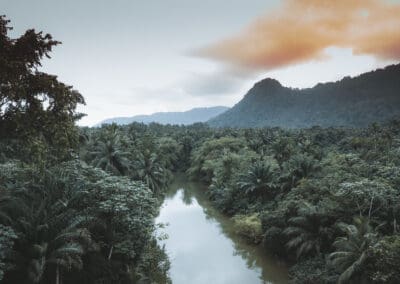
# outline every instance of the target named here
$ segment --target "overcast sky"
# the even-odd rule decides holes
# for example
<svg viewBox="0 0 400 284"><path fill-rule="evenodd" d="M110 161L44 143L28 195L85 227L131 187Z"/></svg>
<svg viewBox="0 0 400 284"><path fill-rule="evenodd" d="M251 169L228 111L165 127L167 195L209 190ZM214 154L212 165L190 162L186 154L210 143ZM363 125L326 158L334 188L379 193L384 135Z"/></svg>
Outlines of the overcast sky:
<svg viewBox="0 0 400 284"><path fill-rule="evenodd" d="M5 14L12 22L14 37L31 28L44 31L63 43L54 50L51 60L45 60L43 71L58 75L60 80L74 87L84 95L87 105L79 110L88 115L80 121L80 125L92 125L106 118L118 116L130 116L161 111L182 111L197 107L221 105L233 106L257 80L266 77L276 78L284 85L292 87L310 87L319 82L335 80L348 75L354 75L397 61L392 58L377 58L367 53L353 54L351 44L348 40L335 46L322 46L324 56L312 56L270 68L231 68L237 63L234 59L248 56L238 49L225 51L227 44L245 45L253 39L241 36L244 30L250 32L255 23L264 22L283 5L280 0L276 0L108 0L0 0L0 14ZM198 51L209 47L211 51L199 55ZM268 29L272 24L268 22L258 26ZM232 57L221 56L221 51L226 53ZM219 43L218 48L216 53L214 46ZM232 42L223 40L234 38ZM267 53L271 50L260 50Z"/></svg>

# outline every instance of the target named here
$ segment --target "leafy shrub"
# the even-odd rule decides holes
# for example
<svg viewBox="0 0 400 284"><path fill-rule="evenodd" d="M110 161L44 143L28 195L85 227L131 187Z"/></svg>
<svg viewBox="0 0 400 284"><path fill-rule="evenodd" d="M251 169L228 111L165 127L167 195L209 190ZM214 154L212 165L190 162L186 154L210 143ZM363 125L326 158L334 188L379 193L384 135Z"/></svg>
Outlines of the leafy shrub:
<svg viewBox="0 0 400 284"><path fill-rule="evenodd" d="M290 284L332 284L337 283L338 276L333 269L326 265L326 260L322 257L315 257L296 264L290 268L289 272Z"/></svg>
<svg viewBox="0 0 400 284"><path fill-rule="evenodd" d="M255 213L251 215L238 215L233 218L234 225L234 229L237 234L241 236L246 240L251 243L258 244L261 242L262 238L262 232L261 221L258 214Z"/></svg>
<svg viewBox="0 0 400 284"><path fill-rule="evenodd" d="M367 273L370 281L376 283L400 283L400 235L392 236L385 237L381 240L374 246L368 251L368 258L366 268L365 270Z"/></svg>

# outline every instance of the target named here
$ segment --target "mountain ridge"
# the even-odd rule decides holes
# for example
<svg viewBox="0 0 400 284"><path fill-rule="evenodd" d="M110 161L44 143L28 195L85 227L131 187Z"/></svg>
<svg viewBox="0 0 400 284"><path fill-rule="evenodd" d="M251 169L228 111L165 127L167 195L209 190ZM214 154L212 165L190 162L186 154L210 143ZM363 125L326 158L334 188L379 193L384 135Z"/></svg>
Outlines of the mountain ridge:
<svg viewBox="0 0 400 284"><path fill-rule="evenodd" d="M228 107L222 106L217 106L213 107L205 107L193 108L189 110L180 112L157 112L152 114L146 115L138 115L130 117L117 117L106 119L95 125L100 126L103 124L110 124L115 123L120 125L124 125L129 124L133 122L141 122L146 124L154 122L162 124L179 124L187 125L192 124L198 122L205 122L214 117L229 109Z"/></svg>
<svg viewBox="0 0 400 284"><path fill-rule="evenodd" d="M266 78L256 83L237 104L225 112L209 120L208 124L214 127L273 127L296 128L312 127L318 125L324 127L336 126L357 127L362 127L374 122L380 122L400 115L400 63L352 77L347 76L335 82L319 83L311 88L298 89L282 86L280 82L271 78Z"/></svg>

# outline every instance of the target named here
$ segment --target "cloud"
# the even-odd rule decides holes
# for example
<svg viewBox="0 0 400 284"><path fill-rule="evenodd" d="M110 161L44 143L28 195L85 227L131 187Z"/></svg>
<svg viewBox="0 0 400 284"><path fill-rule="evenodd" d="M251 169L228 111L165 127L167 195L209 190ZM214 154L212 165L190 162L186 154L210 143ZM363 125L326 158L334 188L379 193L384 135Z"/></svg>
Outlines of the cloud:
<svg viewBox="0 0 400 284"><path fill-rule="evenodd" d="M328 58L326 49L330 47L351 48L354 55L370 55L381 60L400 60L400 3L375 0L284 0L281 6L269 12L254 22L239 34L210 46L194 51L194 55L213 59L225 62L233 68L246 68L250 70L270 70L315 60L322 60Z"/></svg>

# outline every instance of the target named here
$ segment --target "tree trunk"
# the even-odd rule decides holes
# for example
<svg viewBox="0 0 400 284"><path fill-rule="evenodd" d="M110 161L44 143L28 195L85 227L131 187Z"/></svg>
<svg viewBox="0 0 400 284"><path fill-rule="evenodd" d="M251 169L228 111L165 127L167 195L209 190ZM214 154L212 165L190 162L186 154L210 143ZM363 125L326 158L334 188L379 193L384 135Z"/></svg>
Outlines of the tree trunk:
<svg viewBox="0 0 400 284"><path fill-rule="evenodd" d="M371 199L370 204L368 215L368 219L370 220L371 216L372 208L374 197L374 195Z"/></svg>
<svg viewBox="0 0 400 284"><path fill-rule="evenodd" d="M60 284L60 277L59 270L59 266L57 263L56 268L56 284Z"/></svg>
<svg viewBox="0 0 400 284"><path fill-rule="evenodd" d="M109 252L108 259L109 261L111 259L113 251L113 245L112 245Z"/></svg>

